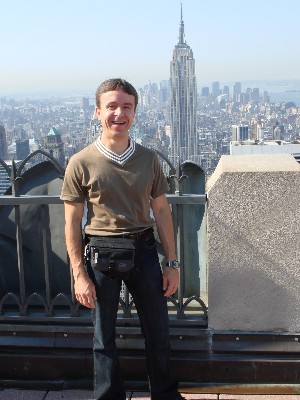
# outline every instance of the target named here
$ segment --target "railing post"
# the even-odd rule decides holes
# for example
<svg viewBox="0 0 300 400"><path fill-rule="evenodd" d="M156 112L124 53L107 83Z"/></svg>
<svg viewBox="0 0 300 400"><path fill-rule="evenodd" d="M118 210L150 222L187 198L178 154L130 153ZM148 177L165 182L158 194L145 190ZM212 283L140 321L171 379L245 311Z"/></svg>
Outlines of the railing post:
<svg viewBox="0 0 300 400"><path fill-rule="evenodd" d="M43 251L44 267L45 275L45 285L46 293L47 315L49 316L53 314L50 312L51 300L51 289L50 282L49 265L48 248L47 239L46 218L46 212L47 208L46 204L41 206L42 224L42 229Z"/></svg>
<svg viewBox="0 0 300 400"><path fill-rule="evenodd" d="M25 277L24 270L23 253L22 246L23 248L22 237L21 226L20 209L20 205L15 205L15 212L16 234L17 256L18 263L19 279L20 298L21 308L20 312L21 316L26 315L25 306L26 294ZM17 176L16 171L16 165L13 159L12 162L11 174L12 192L12 196L16 197L20 197L19 188L19 182L21 178Z"/></svg>
<svg viewBox="0 0 300 400"><path fill-rule="evenodd" d="M176 245L177 257L181 268L180 273L180 277L178 289L177 294L178 292L178 301L177 318L181 319L185 318L183 307L184 297L185 284L184 269L184 243L183 236L184 238L183 229L183 207L180 203L176 204L177 225L175 229L177 233L176 241ZM174 176L175 180L175 192L178 196L182 196L183 193L182 188L182 183L185 178L188 178L184 175L182 175L181 165L179 164L176 170L176 175Z"/></svg>

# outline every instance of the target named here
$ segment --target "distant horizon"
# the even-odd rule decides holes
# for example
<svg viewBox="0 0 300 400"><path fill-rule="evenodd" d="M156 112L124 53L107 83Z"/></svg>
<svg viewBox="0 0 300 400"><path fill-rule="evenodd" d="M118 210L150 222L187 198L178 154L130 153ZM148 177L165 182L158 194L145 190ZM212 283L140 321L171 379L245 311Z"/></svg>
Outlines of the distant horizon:
<svg viewBox="0 0 300 400"><path fill-rule="evenodd" d="M231 95L232 93L232 89L235 82L241 82L242 88L242 92L245 92L248 87L253 88L258 87L260 91L260 95L262 95L264 91L267 91L269 96L273 96L277 99L286 97L287 100L275 100L270 102L283 101L281 102L294 101L297 107L300 107L300 79L268 79L263 79L257 80L232 81L226 82L215 80L220 83L220 90L225 86L229 86ZM83 97L87 97L90 99L94 99L95 92L97 88L96 86L95 89L85 88L78 88L59 90L44 90L22 93L0 94L0 99L4 98L16 100L26 100L24 99L33 100L45 100L53 98L63 99ZM212 82L208 83L198 84L198 94L202 87L209 87L211 93L211 88ZM142 89L149 84L149 81L143 85L139 86L134 85L137 90ZM168 80L169 79L162 79L159 81L155 81L151 82L159 85L160 82ZM287 98L291 97L291 100Z"/></svg>

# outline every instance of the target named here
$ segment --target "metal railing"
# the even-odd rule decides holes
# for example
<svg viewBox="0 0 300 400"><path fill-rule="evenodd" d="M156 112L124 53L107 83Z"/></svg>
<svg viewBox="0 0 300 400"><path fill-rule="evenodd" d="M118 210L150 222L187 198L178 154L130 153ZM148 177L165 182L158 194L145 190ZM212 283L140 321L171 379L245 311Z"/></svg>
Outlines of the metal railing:
<svg viewBox="0 0 300 400"><path fill-rule="evenodd" d="M64 250L64 260L65 276L68 282L64 290L57 292L53 286L55 285L51 277L50 264L55 267L55 261L51 260L53 252L49 244L51 240L51 233L49 227L49 207L57 207L57 212L62 213L62 202L58 195L21 195L20 187L23 169L29 159L40 153L50 161L58 173L63 176L64 170L48 153L37 151L28 156L18 167L13 162L11 170L0 160L2 165L11 175L10 179L12 184L11 194L0 196L0 208L3 212L3 206L10 207L10 222L13 221L15 232L12 247L16 254L17 264L17 275L18 285L12 290L4 285L0 286L0 321L36 322L69 323L90 323L90 315L89 310L81 306L77 301L74 294L72 274L65 246ZM181 265L180 282L177 293L169 299L169 315L173 324L194 324L206 326L207 314L207 307L198 292L189 295L185 295L185 252L183 228L183 209L189 205L200 205L205 206L206 200L206 194L182 194L181 183L185 176L181 176L181 171L171 170L175 185L175 194L168 194L167 199L176 215L176 238L178 259ZM26 278L28 265L24 262L24 236L26 232L22 225L21 207L36 207L39 211L41 229L39 231L41 236L42 250L42 265L43 283L28 290ZM119 324L127 323L135 324L137 320L135 308L130 294L124 284L121 291L118 319ZM8 264L1 273L5 275L5 268L10 269ZM60 229L63 231L63 224ZM64 220L62 215L60 220Z"/></svg>
<svg viewBox="0 0 300 400"><path fill-rule="evenodd" d="M74 295L72 275L70 272L70 288L69 292L61 292L52 297L51 293L52 284L49 272L49 229L47 229L47 209L49 205L59 205L63 203L58 196L5 195L0 197L0 206L13 206L16 232L16 247L18 270L19 290L14 292L11 291L5 292L0 300L0 320L10 320L13 318L36 320L37 309L38 310L39 319L45 321L56 319L56 309L60 310L60 320L70 317L77 317L86 315L84 308L79 305ZM25 276L25 270L23 254L23 242L22 223L20 209L24 205L36 205L41 207L41 216L43 252L44 276L44 287L43 294L36 290L28 294L26 289ZM177 295L169 298L171 304L170 311L171 315L176 315L178 319L189 319L185 312L194 310L193 317L205 321L207 314L207 309L205 304L200 298L198 294L186 298L184 295L184 262L182 262L184 255L180 243L182 240L180 225L179 227L177 241L179 245L178 257L181 263L182 271L180 275L180 282ZM167 195L169 203L180 211L186 204L204 204L206 200L206 195ZM118 318L125 319L130 319L135 315L134 304L125 285L120 300L120 304L121 312ZM31 311L31 304L34 311Z"/></svg>

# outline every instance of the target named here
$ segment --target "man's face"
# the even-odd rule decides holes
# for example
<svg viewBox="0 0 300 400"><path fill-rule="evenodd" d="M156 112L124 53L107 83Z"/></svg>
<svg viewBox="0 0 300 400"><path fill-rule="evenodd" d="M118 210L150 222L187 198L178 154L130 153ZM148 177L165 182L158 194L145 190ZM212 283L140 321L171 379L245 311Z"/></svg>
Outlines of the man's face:
<svg viewBox="0 0 300 400"><path fill-rule="evenodd" d="M106 135L115 137L120 136L128 135L128 131L133 122L135 114L135 100L134 96L128 94L122 90L117 90L113 91L110 91L102 94L100 98L100 108L96 107L96 113L98 117L102 124L103 130L102 135Z"/></svg>

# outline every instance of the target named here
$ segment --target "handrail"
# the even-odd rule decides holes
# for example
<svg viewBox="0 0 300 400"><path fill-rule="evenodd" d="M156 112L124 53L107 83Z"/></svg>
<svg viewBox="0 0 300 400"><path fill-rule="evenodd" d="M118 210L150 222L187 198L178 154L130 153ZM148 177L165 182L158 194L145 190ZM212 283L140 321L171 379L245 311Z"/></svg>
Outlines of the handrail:
<svg viewBox="0 0 300 400"><path fill-rule="evenodd" d="M18 196L10 195L2 195L0 198L0 205L10 205L35 204L62 204L63 202L58 195L22 195ZM167 194L166 196L169 204L205 204L207 200L206 194ZM34 200L34 202L31 201Z"/></svg>

